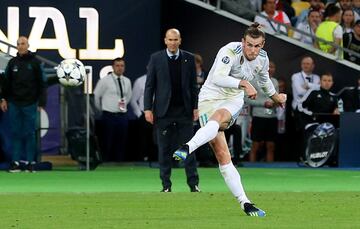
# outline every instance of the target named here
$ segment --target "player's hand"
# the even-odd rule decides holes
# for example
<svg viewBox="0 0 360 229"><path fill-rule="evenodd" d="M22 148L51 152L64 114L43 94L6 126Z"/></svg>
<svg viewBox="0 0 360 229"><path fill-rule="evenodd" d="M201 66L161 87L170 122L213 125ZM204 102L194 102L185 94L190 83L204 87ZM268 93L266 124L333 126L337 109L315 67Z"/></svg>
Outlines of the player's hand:
<svg viewBox="0 0 360 229"><path fill-rule="evenodd" d="M256 99L257 93L256 89L247 81L245 80L241 80L240 83L240 88L244 90L247 95L250 99Z"/></svg>
<svg viewBox="0 0 360 229"><path fill-rule="evenodd" d="M154 123L154 121L153 112L150 110L145 110L144 112L146 121L152 124Z"/></svg>
<svg viewBox="0 0 360 229"><path fill-rule="evenodd" d="M285 107L287 98L287 95L283 93L277 94L279 93L275 93L271 98L273 101L281 107Z"/></svg>
<svg viewBox="0 0 360 229"><path fill-rule="evenodd" d="M3 99L2 98L0 105L1 110L4 112L6 112L8 108L7 105L7 101Z"/></svg>

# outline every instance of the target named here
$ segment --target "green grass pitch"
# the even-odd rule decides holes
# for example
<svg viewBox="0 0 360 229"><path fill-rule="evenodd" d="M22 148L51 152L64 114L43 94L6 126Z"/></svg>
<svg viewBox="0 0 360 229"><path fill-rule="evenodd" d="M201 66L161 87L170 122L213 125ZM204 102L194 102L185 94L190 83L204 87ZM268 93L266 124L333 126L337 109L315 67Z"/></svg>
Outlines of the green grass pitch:
<svg viewBox="0 0 360 229"><path fill-rule="evenodd" d="M172 175L173 193L159 193L161 188L158 169L143 167L127 167L104 166L90 172L76 171L73 167L57 168L53 171L46 172L10 174L5 172L0 173L0 228L96 228L252 228L360 228L360 171L330 169L281 169L239 168L243 183L250 199L267 212L267 218L258 218L246 216L227 188L221 176L216 168L199 168L201 193L190 193L185 181L184 169L174 169Z"/></svg>

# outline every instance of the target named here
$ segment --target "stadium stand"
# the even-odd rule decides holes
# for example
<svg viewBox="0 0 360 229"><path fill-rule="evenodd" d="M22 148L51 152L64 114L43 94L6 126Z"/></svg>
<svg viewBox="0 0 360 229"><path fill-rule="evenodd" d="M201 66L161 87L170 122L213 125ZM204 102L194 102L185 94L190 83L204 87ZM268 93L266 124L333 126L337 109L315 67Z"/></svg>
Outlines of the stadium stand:
<svg viewBox="0 0 360 229"><path fill-rule="evenodd" d="M298 2L292 2L291 7L293 7L295 11L295 15L298 16L299 16L301 12L305 9L308 9L310 7L310 3L308 2L300 1L296 1Z"/></svg>

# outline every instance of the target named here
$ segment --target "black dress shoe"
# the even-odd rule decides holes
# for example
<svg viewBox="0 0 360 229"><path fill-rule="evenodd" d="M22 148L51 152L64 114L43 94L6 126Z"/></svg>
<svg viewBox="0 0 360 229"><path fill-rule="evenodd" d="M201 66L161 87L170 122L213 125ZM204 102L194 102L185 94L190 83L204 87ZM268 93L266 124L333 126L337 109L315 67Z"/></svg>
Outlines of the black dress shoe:
<svg viewBox="0 0 360 229"><path fill-rule="evenodd" d="M201 191L198 186L199 185L196 185L190 188L191 193L192 192L201 192Z"/></svg>
<svg viewBox="0 0 360 229"><path fill-rule="evenodd" d="M165 193L170 192L171 192L171 188L170 187L166 188L165 187L159 192L167 192Z"/></svg>

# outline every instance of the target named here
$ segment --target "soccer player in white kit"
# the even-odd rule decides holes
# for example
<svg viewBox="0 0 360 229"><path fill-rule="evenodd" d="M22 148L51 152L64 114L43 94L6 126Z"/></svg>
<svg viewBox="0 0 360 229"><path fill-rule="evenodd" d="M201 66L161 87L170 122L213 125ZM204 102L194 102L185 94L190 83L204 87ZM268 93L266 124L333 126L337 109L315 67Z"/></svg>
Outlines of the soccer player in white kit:
<svg viewBox="0 0 360 229"><path fill-rule="evenodd" d="M254 206L245 194L239 173L232 163L230 154L224 133L224 130L230 127L236 120L244 103L244 95L254 100L257 94L256 89L248 82L255 78L260 87L274 102L280 106L284 106L286 101L286 94L278 94L275 89L268 75L269 62L266 51L262 50L265 42L265 33L259 29L260 25L254 22L245 32L242 42L231 42L220 49L210 71L207 79L201 89L199 96L199 119L201 127L190 141L174 152L174 158L178 160L185 160L189 154L205 143L209 142L214 152L219 164L219 169L228 187L239 203L247 215L252 216L264 217L266 215L264 211Z"/></svg>

